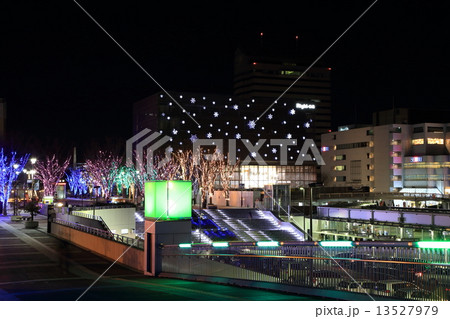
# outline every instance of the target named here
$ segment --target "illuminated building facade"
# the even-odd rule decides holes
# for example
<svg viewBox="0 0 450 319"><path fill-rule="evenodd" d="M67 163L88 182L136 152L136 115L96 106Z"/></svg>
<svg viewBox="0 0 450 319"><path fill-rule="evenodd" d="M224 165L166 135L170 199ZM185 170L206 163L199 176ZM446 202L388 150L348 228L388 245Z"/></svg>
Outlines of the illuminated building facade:
<svg viewBox="0 0 450 319"><path fill-rule="evenodd" d="M224 155L234 153L241 163L239 171L235 173L231 184L232 188L262 188L266 185L273 184L289 184L293 187L301 187L317 180L317 163L315 157L310 153L312 161L302 160L301 156L301 150L306 141L314 139L315 134L312 115L316 110L314 104L308 103L302 103L294 99L280 99L277 106L272 108L259 118L263 111L255 98L247 101L239 100L231 96L214 94L204 94L184 92L161 92L134 103L133 127L136 134L146 128L165 136L170 137L170 141L161 150L170 145L174 152L181 150L192 150L194 141L201 139L215 143L223 143L223 149ZM259 162L253 154L257 152L260 157ZM230 147L230 141L234 142L236 146Z"/></svg>
<svg viewBox="0 0 450 319"><path fill-rule="evenodd" d="M449 174L450 162L449 154L450 146L450 124L422 123L413 125L403 124L394 124L356 128L340 127L340 131L322 134L322 156L326 164L322 168L322 176L326 186L369 187L371 191L380 192L403 192L424 194L450 194Z"/></svg>

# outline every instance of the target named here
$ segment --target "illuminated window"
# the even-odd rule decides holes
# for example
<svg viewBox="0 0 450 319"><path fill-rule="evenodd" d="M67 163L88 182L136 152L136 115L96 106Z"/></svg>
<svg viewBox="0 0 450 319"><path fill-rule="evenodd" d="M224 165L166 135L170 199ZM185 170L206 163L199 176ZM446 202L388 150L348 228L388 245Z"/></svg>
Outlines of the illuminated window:
<svg viewBox="0 0 450 319"><path fill-rule="evenodd" d="M335 161L346 160L346 155L344 154L342 155L336 155L334 159Z"/></svg>
<svg viewBox="0 0 450 319"><path fill-rule="evenodd" d="M419 138L417 139L413 139L412 142L413 145L420 145L424 144L424 140L423 138Z"/></svg>
<svg viewBox="0 0 450 319"><path fill-rule="evenodd" d="M344 165L337 165L339 166L335 166L334 169L336 171L344 171L346 170L346 166Z"/></svg>
<svg viewBox="0 0 450 319"><path fill-rule="evenodd" d="M427 143L430 144L437 144L441 145L445 143L444 142L442 138L427 138Z"/></svg>

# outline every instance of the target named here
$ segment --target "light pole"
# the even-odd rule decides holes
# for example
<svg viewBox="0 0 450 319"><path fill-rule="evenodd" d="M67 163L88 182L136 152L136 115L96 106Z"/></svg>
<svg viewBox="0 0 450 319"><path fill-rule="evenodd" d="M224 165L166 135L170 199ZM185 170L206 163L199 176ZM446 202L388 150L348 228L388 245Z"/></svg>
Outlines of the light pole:
<svg viewBox="0 0 450 319"><path fill-rule="evenodd" d="M310 240L313 241L313 224L312 220L313 208L313 189L316 188L324 186L322 182L318 182L316 183L311 183L309 184L310 190L310 227L309 232Z"/></svg>
<svg viewBox="0 0 450 319"><path fill-rule="evenodd" d="M302 190L302 203L303 219L303 231L305 231L306 224L305 217L305 211L303 207L304 207L305 199L305 188L303 187L298 188L301 190Z"/></svg>

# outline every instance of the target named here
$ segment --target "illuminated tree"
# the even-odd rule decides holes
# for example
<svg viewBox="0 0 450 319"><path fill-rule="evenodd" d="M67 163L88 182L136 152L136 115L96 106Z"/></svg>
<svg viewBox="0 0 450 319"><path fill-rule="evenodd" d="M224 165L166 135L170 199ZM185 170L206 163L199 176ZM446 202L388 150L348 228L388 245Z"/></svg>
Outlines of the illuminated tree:
<svg viewBox="0 0 450 319"><path fill-rule="evenodd" d="M196 167L193 153L189 150L184 151L180 151L173 154L175 161L178 163L179 167L179 176L181 180L193 180L195 173Z"/></svg>
<svg viewBox="0 0 450 319"><path fill-rule="evenodd" d="M95 159L90 159L86 160L85 168L91 184L95 187L98 186L101 188L102 197L107 198L111 196L118 172L119 167L122 159L118 156L116 156L109 152L99 151Z"/></svg>
<svg viewBox="0 0 450 319"><path fill-rule="evenodd" d="M202 150L198 154L202 154L199 158L198 164L198 168L195 172L196 176L201 192L201 196L202 208L206 208L207 204L207 199L209 195L211 201L212 197L214 193L214 185L219 173L219 169L220 167L219 163L222 157L219 151L217 150L212 154L203 154Z"/></svg>
<svg viewBox="0 0 450 319"><path fill-rule="evenodd" d="M15 181L20 173L23 169L28 160L29 154L23 156L18 158L16 152L11 152L9 157L4 154L3 147L0 151L0 203L1 201L0 209L3 213L3 215L7 216L7 203L10 196L11 191L13 182Z"/></svg>
<svg viewBox="0 0 450 319"><path fill-rule="evenodd" d="M116 175L115 183L117 190L118 193L122 193L123 190L125 190L129 196L130 198L134 198L136 181L138 177L137 176L137 172L135 168L133 167L124 166L120 166Z"/></svg>
<svg viewBox="0 0 450 319"><path fill-rule="evenodd" d="M61 163L54 154L52 157L46 157L46 161L39 161L35 164L36 172L35 178L42 182L44 189L44 196L53 196L55 192L57 182L61 179L64 174L67 167L70 161L70 157Z"/></svg>
<svg viewBox="0 0 450 319"><path fill-rule="evenodd" d="M76 169L71 168L67 174L66 172L66 179L68 183L73 195L82 195L87 193L88 191L87 178L86 180L85 172L80 168L74 168Z"/></svg>
<svg viewBox="0 0 450 319"><path fill-rule="evenodd" d="M180 163L173 157L167 158L162 158L155 156L153 163L154 167L153 168L156 173L155 179L158 180L174 180L178 179L180 168Z"/></svg>
<svg viewBox="0 0 450 319"><path fill-rule="evenodd" d="M236 170L239 166L239 161L237 161L233 164L230 164L230 160L224 157L218 161L219 168L217 169L219 170L220 182L223 189L226 202L226 206L229 206L230 197L230 193L231 181L233 179L233 175Z"/></svg>
<svg viewBox="0 0 450 319"><path fill-rule="evenodd" d="M145 190L144 191L145 186L145 182L149 181L150 180L154 180L156 176L156 172L153 168L153 166L148 169L147 170L147 166L144 162L143 159L141 159L139 155L136 155L135 173L134 177L135 181L136 193L137 193L142 196L144 196Z"/></svg>

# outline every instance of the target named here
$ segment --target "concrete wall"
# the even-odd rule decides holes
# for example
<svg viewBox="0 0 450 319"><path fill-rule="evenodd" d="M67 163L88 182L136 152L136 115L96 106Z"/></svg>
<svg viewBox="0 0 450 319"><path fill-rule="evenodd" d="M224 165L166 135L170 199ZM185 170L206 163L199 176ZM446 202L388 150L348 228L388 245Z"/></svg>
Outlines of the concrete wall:
<svg viewBox="0 0 450 319"><path fill-rule="evenodd" d="M144 272L144 251L136 248L131 248L127 245L103 238L99 237L65 226L54 223L51 224L51 234L59 238L67 241L73 244L111 260L116 260L119 258L117 262L120 264L127 266L140 272ZM120 256L128 249L128 250L121 258Z"/></svg>

